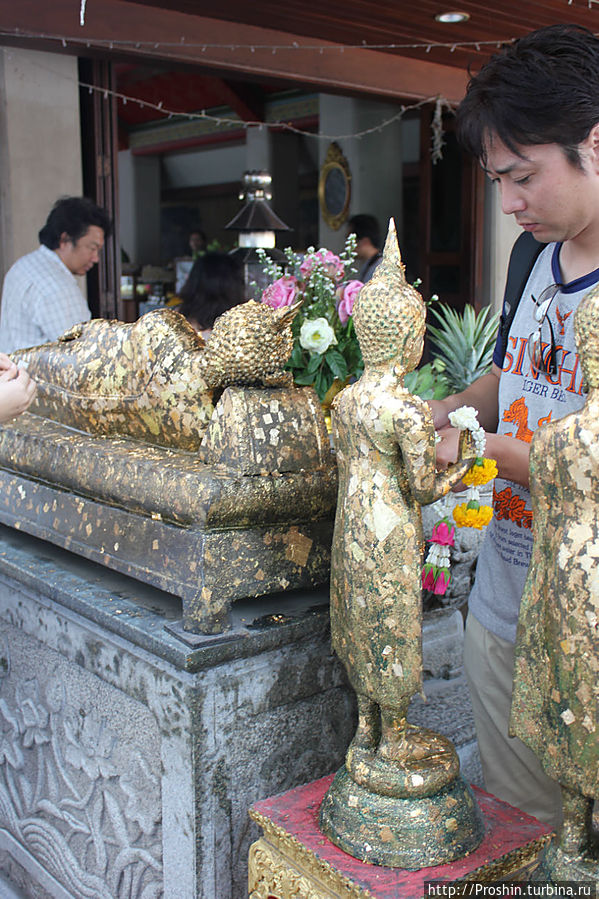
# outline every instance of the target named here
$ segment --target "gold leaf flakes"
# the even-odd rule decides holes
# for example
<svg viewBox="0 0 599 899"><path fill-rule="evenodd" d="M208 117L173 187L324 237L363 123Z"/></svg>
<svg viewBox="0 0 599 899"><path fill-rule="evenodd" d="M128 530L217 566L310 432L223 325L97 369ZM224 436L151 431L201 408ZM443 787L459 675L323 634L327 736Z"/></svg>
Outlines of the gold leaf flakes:
<svg viewBox="0 0 599 899"><path fill-rule="evenodd" d="M576 695L580 701L583 706L584 706L591 702L592 698L592 692L587 682L583 682L576 691Z"/></svg>

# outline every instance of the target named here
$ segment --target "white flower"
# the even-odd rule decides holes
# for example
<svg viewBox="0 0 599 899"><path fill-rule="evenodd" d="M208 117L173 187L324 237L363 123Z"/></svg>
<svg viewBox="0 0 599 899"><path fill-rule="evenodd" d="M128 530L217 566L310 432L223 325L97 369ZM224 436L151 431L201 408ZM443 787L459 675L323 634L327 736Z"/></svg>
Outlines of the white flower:
<svg viewBox="0 0 599 899"><path fill-rule="evenodd" d="M449 567L450 563L450 555L449 546L432 543L430 547L426 558L426 562L437 566L438 567Z"/></svg>
<svg viewBox="0 0 599 899"><path fill-rule="evenodd" d="M322 317L312 320L307 320L301 325L299 340L301 346L308 351L323 354L332 344L336 344L337 342L333 329L324 317Z"/></svg>
<svg viewBox="0 0 599 899"><path fill-rule="evenodd" d="M468 429L473 430L479 427L476 410L472 407L468 406L462 406L452 412L450 412L448 417L452 426L463 430Z"/></svg>
<svg viewBox="0 0 599 899"><path fill-rule="evenodd" d="M461 430L468 430L471 432L477 456L482 457L484 454L486 442L486 438L484 430L479 425L476 411L473 407L467 406L463 406L448 414L448 417L451 425Z"/></svg>

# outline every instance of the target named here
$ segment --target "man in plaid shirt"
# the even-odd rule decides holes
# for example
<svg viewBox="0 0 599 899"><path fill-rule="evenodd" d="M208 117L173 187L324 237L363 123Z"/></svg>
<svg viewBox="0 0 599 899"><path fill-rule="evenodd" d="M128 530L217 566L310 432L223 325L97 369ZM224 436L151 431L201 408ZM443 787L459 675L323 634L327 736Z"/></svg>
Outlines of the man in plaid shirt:
<svg viewBox="0 0 599 899"><path fill-rule="evenodd" d="M105 239L111 232L111 223L105 211L85 197L64 197L56 202L39 234L40 248L18 259L5 275L0 312L0 351L8 353L18 349L53 341L73 325L90 319L90 311L79 287L75 276L85 275L98 261Z"/></svg>

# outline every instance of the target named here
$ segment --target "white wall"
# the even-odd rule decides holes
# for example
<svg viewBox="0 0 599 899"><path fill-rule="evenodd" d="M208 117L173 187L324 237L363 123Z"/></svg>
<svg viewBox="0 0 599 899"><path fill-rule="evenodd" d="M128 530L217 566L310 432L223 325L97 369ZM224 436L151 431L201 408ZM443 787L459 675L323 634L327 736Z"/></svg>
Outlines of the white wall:
<svg viewBox="0 0 599 899"><path fill-rule="evenodd" d="M485 248L483 274L483 299L490 304L495 311L500 312L504 293L509 256L514 242L523 231L516 223L513 215L505 215L501 209L501 197L498 188L487 180L485 184L485 201L486 219L484 225L484 244Z"/></svg>
<svg viewBox="0 0 599 899"><path fill-rule="evenodd" d="M382 234L386 234L389 217L394 217L399 233L401 229L402 197L402 134L401 121L396 121L381 132L377 131L360 139L337 140L348 162L351 175L351 193L350 216L361 213L372 214L378 219ZM320 94L320 133L330 135L355 133L374 127L398 113L399 107L393 104ZM336 251L342 248L346 231L343 225L338 231L334 231L320 218L320 244ZM320 142L320 166L324 162L329 144L326 139Z"/></svg>
<svg viewBox="0 0 599 899"><path fill-rule="evenodd" d="M248 166L246 160L246 149L244 144L232 145L227 145L186 153L173 153L163 157L163 169L164 187L173 188L219 184L239 180L246 168L255 168L259 166Z"/></svg>
<svg viewBox="0 0 599 899"><path fill-rule="evenodd" d="M120 223L119 238L121 246L127 253L131 262L139 264L157 264L161 257L160 238L160 203L161 181L160 158L156 156L134 156L129 150L119 152L118 158L119 174L119 219Z"/></svg>
<svg viewBox="0 0 599 899"><path fill-rule="evenodd" d="M3 48L0 52L0 273L2 277L15 259L39 246L37 235L56 199L63 195L82 195L82 177L77 60L72 57L21 49Z"/></svg>

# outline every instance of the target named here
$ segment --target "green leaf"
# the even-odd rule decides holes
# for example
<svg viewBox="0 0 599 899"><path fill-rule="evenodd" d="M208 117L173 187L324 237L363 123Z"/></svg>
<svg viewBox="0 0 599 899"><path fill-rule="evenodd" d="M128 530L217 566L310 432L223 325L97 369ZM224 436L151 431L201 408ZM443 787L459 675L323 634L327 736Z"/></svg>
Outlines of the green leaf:
<svg viewBox="0 0 599 899"><path fill-rule="evenodd" d="M323 359L323 355L314 353L310 355L308 363L306 367L306 371L313 374L319 369L322 363Z"/></svg>
<svg viewBox="0 0 599 899"><path fill-rule="evenodd" d="M294 372L293 376L295 384L302 386L309 385L313 384L315 379L314 373L302 372Z"/></svg>
<svg viewBox="0 0 599 899"><path fill-rule="evenodd" d="M331 371L335 378L345 381L348 375L348 371L346 361L342 354L336 348L329 348L325 354L325 358Z"/></svg>
<svg viewBox="0 0 599 899"><path fill-rule="evenodd" d="M304 352L301 346L297 342L294 346L291 354L288 361L288 365L291 367L299 367L303 366L304 362Z"/></svg>
<svg viewBox="0 0 599 899"><path fill-rule="evenodd" d="M320 369L314 382L314 387L318 395L321 402L322 402L327 392L333 381L333 379L330 375L328 376Z"/></svg>

